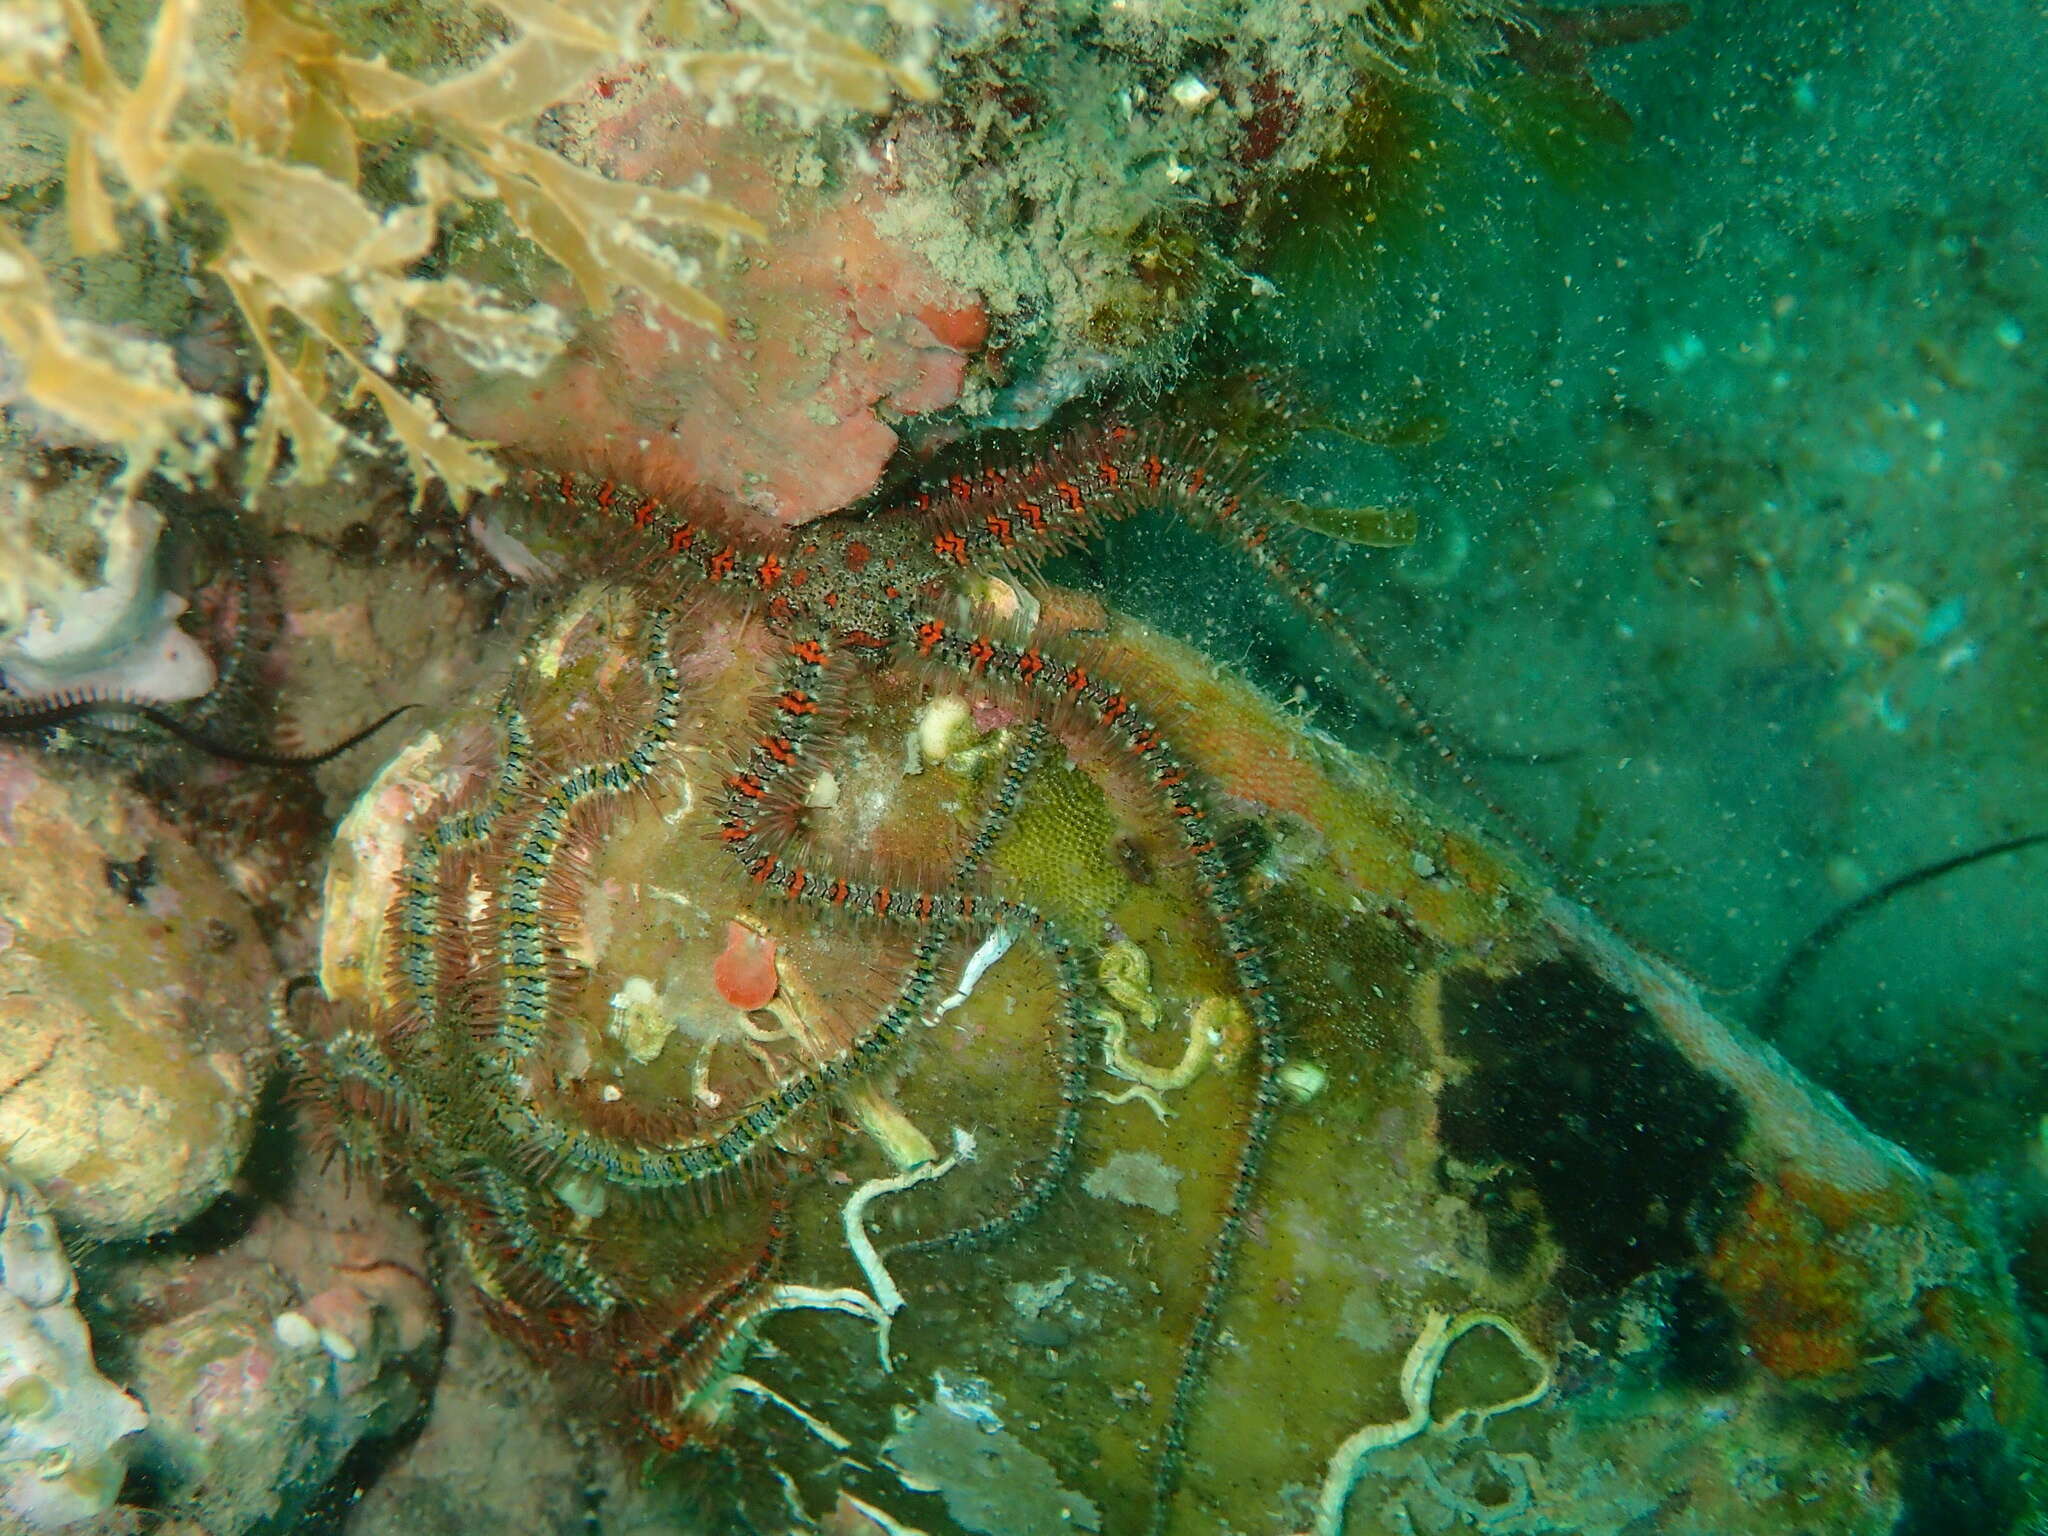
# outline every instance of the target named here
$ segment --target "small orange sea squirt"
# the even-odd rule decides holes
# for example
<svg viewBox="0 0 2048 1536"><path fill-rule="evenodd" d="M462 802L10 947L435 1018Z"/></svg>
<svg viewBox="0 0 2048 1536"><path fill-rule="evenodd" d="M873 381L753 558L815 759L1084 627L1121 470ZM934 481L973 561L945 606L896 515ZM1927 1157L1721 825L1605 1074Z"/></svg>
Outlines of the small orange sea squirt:
<svg viewBox="0 0 2048 1536"><path fill-rule="evenodd" d="M739 1010L750 1011L764 1007L773 1000L780 988L776 967L776 945L775 940L738 921L728 921L726 946L713 964L713 982L721 997Z"/></svg>

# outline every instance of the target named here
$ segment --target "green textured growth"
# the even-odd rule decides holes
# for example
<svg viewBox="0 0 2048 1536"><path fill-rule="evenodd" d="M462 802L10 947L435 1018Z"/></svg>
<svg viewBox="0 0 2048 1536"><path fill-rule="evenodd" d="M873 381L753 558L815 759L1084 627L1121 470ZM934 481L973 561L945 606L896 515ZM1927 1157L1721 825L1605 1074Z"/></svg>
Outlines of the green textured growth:
<svg viewBox="0 0 2048 1536"><path fill-rule="evenodd" d="M1032 778L1012 827L991 858L1005 888L1017 890L1067 932L1091 935L1128 896L1131 884L1112 847L1118 826L1102 788L1081 771L1062 762L1043 765Z"/></svg>

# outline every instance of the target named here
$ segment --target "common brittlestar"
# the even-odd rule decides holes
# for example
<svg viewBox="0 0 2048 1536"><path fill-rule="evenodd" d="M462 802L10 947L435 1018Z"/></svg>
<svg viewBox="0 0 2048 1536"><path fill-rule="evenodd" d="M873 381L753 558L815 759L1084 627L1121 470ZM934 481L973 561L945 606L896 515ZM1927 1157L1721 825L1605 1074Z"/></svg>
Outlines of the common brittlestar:
<svg viewBox="0 0 2048 1536"><path fill-rule="evenodd" d="M1283 547L1288 539L1199 457L1116 427L1031 466L962 476L888 511L826 519L780 549L747 543L610 482L535 477L547 501L631 526L647 557L631 575L642 598L632 729L613 729L604 753L570 752L510 694L498 713L495 775L408 842L388 916L390 978L401 1018L330 1034L308 1058L350 1112L389 1128L469 1217L472 1255L504 1308L566 1340L598 1316L616 1368L657 1439L686 1438L691 1403L753 1320L774 1306L787 1235L778 1217L756 1255L673 1314L631 1317L535 1186L576 1202L605 1189L660 1199L705 1191L767 1155L800 1114L873 1073L938 1001L940 959L967 933L999 927L1030 936L1054 973L1066 1087L1039 1167L1005 1209L976 1225L909 1244L909 1250L980 1248L1012 1233L1041 1212L1069 1169L1085 1094L1077 1085L1095 1012L1089 961L1103 941L993 887L982 866L1012 820L1048 739L1087 737L1171 830L1250 1029L1248 1096L1225 1200L1158 1440L1152 1522L1163 1528L1180 1481L1190 1424L1279 1104L1284 1028L1241 882L1195 768L1138 695L1016 619L988 620L990 579L1030 577L1046 557L1088 541L1107 521L1161 506L1215 529L1370 666ZM676 666L676 615L701 602L764 619L774 655L757 727L717 779L717 838L752 892L820 912L906 929L912 942L886 1004L785 1072L772 1072L715 1118L630 1114L586 1095L570 1115L549 1054L562 992L576 977L569 918L609 816L669 774L688 689ZM849 718L838 702L857 678L908 671L951 675L1000 700L1020 729L946 878L920 886L805 843L805 802L832 763ZM472 1133L451 1100L487 1128Z"/></svg>

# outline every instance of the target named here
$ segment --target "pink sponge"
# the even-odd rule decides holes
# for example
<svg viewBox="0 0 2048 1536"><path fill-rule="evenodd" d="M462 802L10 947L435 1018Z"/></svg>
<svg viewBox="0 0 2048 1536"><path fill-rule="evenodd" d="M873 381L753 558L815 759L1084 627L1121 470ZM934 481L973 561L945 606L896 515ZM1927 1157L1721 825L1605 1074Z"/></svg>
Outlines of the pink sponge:
<svg viewBox="0 0 2048 1536"><path fill-rule="evenodd" d="M877 174L857 171L827 189L796 188L774 177L770 162L792 156L793 145L754 128L713 128L670 87L635 81L636 90L617 89L581 131L581 153L609 176L654 185L688 185L707 174L714 191L767 225L768 240L728 270L708 272L703 282L733 318L726 339L625 295L611 314L591 319L565 357L540 379L477 375L445 348L427 345L427 362L441 380L444 409L458 430L502 445L541 465L620 479L660 496L724 505L757 532L792 526L855 501L872 488L897 444L889 421L942 409L959 399L968 359L987 337L987 315L978 297L939 278L922 256L879 231L871 214L889 195Z"/></svg>

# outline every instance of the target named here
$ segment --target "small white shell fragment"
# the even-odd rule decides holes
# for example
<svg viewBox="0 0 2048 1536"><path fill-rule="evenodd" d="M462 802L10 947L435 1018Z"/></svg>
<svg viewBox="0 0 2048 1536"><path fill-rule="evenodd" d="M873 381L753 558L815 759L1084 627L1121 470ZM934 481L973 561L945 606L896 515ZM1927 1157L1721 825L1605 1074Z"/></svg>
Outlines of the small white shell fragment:
<svg viewBox="0 0 2048 1536"><path fill-rule="evenodd" d="M554 1187L554 1193L570 1210L587 1219L595 1219L604 1213L607 1203L607 1188L602 1180L584 1172L564 1177Z"/></svg>
<svg viewBox="0 0 2048 1536"><path fill-rule="evenodd" d="M941 763L957 749L962 735L971 732L971 712L966 700L955 695L944 695L930 701L919 716L917 731L918 746L925 763Z"/></svg>
<svg viewBox="0 0 2048 1536"><path fill-rule="evenodd" d="M1307 1103L1321 1093L1327 1085L1328 1073L1313 1061L1295 1060L1283 1064L1277 1071L1276 1080L1281 1089L1298 1103Z"/></svg>
<svg viewBox="0 0 2048 1536"><path fill-rule="evenodd" d="M1040 621L1042 606L1038 598L1025 588L999 577L991 576L979 583L974 595L975 607L1026 633L1035 632Z"/></svg>
<svg viewBox="0 0 2048 1536"><path fill-rule="evenodd" d="M1196 75L1191 73L1181 77L1170 89L1171 98L1184 109L1199 110L1217 97L1216 89Z"/></svg>
<svg viewBox="0 0 2048 1536"><path fill-rule="evenodd" d="M289 1310L278 1315L273 1322L273 1332L280 1343L293 1350L305 1350L313 1347L321 1342L321 1332L315 1324L301 1312Z"/></svg>
<svg viewBox="0 0 2048 1536"><path fill-rule="evenodd" d="M344 1335L332 1329L323 1328L318 1330L319 1343L328 1355L345 1363L354 1361L359 1354L356 1345Z"/></svg>
<svg viewBox="0 0 2048 1536"><path fill-rule="evenodd" d="M644 1064L658 1059L675 1029L676 1021L664 1006L651 981L638 975L629 978L610 1000L611 1013L607 1031L624 1042L628 1055L633 1061Z"/></svg>

